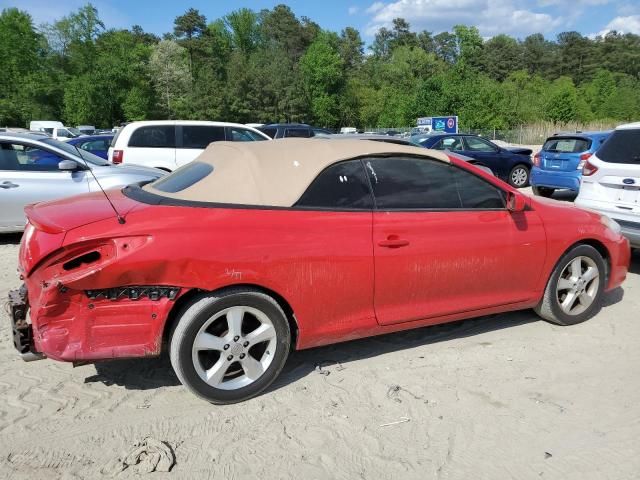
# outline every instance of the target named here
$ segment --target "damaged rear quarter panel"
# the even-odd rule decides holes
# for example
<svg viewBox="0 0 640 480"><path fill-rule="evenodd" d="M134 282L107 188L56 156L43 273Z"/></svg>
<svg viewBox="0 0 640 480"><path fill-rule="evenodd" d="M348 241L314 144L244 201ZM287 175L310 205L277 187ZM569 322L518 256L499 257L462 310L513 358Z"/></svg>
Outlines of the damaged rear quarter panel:
<svg viewBox="0 0 640 480"><path fill-rule="evenodd" d="M303 347L308 343L320 344L373 329L376 325L373 309L373 264L371 238L371 212L324 212L174 207L160 206L130 213L124 226L111 221L99 222L68 231L64 243L66 248L112 239L113 255L74 271L55 274L48 268L37 269L28 281L29 294L37 325L36 345L50 357L62 360L78 360L155 355L160 352L164 324L175 302L164 297L160 301L89 299L85 290L106 289L131 285L162 285L180 287L180 296L192 289L211 291L234 285L255 285L275 292L287 300L295 313L298 324L298 346ZM69 290L61 293L61 284Z"/></svg>

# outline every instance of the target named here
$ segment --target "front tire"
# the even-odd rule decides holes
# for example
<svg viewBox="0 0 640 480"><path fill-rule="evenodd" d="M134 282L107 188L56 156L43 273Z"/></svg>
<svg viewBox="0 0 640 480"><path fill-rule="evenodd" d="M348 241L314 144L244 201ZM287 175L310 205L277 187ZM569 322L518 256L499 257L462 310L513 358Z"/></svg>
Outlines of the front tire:
<svg viewBox="0 0 640 480"><path fill-rule="evenodd" d="M601 307L600 303L605 284L606 263L600 253L594 248L588 245L579 245L564 254L557 264L547 284L542 300L534 309L539 316L548 321L560 325L574 325L585 321L597 314Z"/></svg>
<svg viewBox="0 0 640 480"><path fill-rule="evenodd" d="M509 184L516 188L523 188L529 186L529 181L530 173L528 168L524 164L520 164L513 167L509 174L508 180Z"/></svg>
<svg viewBox="0 0 640 480"><path fill-rule="evenodd" d="M214 404L228 404L243 401L260 394L277 378L285 363L290 349L291 335L287 318L275 300L262 293L246 289L231 289L223 293L206 294L197 298L181 312L170 342L170 357L172 365L180 381L196 395Z"/></svg>

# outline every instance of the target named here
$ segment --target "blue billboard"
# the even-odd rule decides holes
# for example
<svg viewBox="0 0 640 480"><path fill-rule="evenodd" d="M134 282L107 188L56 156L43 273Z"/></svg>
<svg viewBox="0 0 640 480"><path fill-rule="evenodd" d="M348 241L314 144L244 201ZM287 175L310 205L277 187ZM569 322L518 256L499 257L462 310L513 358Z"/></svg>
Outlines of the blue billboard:
<svg viewBox="0 0 640 480"><path fill-rule="evenodd" d="M450 116L448 117L432 117L432 130L437 131L442 131L448 133L458 133L458 116Z"/></svg>
<svg viewBox="0 0 640 480"><path fill-rule="evenodd" d="M458 133L458 116L449 116L447 117L422 117L417 119L417 126L430 126L432 131L440 131L448 133Z"/></svg>

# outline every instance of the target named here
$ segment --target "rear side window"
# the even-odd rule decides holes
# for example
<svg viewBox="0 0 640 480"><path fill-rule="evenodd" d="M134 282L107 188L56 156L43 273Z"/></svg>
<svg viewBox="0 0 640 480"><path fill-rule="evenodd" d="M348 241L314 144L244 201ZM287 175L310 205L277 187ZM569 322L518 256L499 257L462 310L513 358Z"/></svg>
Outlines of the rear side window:
<svg viewBox="0 0 640 480"><path fill-rule="evenodd" d="M128 146L130 147L151 148L175 148L175 125L157 125L155 126L146 126L140 127L134 131L130 138Z"/></svg>
<svg viewBox="0 0 640 480"><path fill-rule="evenodd" d="M584 152L590 149L592 143L590 139L574 137L564 137L560 138L551 138L546 141L543 147L544 151L563 153L577 153Z"/></svg>
<svg viewBox="0 0 640 480"><path fill-rule="evenodd" d="M277 128L265 127L267 128L260 128L258 129L267 135L272 138L276 138L275 137L277 133Z"/></svg>
<svg viewBox="0 0 640 480"><path fill-rule="evenodd" d="M218 126L192 126L184 125L182 128L182 148L189 149L205 149L210 143L225 140L225 132L224 127Z"/></svg>
<svg viewBox="0 0 640 480"><path fill-rule="evenodd" d="M640 130L616 130L600 148L597 152L598 158L606 162L612 163L631 164L640 165Z"/></svg>
<svg viewBox="0 0 640 480"><path fill-rule="evenodd" d="M318 175L298 201L295 206L300 207L331 209L371 209L373 205L371 194L360 160L352 160L330 166Z"/></svg>
<svg viewBox="0 0 640 480"><path fill-rule="evenodd" d="M236 142L253 141L262 141L267 139L257 133L250 130L234 127L227 127L227 140Z"/></svg>
<svg viewBox="0 0 640 480"><path fill-rule="evenodd" d="M213 167L208 164L200 162L192 162L168 175L163 177L152 184L155 189L169 193L174 193L179 192L193 185L207 176L213 171Z"/></svg>
<svg viewBox="0 0 640 480"><path fill-rule="evenodd" d="M303 138L307 138L313 136L313 132L309 129L303 128L287 128L285 131L284 137L291 138L289 137Z"/></svg>

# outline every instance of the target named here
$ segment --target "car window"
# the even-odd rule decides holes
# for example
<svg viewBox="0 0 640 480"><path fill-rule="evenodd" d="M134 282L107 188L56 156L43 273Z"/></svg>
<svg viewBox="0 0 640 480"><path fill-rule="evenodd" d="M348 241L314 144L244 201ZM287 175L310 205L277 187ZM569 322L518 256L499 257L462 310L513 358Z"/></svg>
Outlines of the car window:
<svg viewBox="0 0 640 480"><path fill-rule="evenodd" d="M365 159L365 165L373 190L377 209L505 209L504 198L500 190L474 174L463 169L443 162L426 159L404 158Z"/></svg>
<svg viewBox="0 0 640 480"><path fill-rule="evenodd" d="M227 140L236 142L251 141L261 141L266 140L264 137L250 130L236 127L227 127Z"/></svg>
<svg viewBox="0 0 640 480"><path fill-rule="evenodd" d="M0 170L11 171L59 171L58 167L58 163L66 159L50 151L25 145L12 143L2 143L0 146Z"/></svg>
<svg viewBox="0 0 640 480"><path fill-rule="evenodd" d="M76 157L80 157L84 160L90 163L103 166L110 164L106 160L98 156L91 153L78 148L74 145L51 138L44 138L39 141L50 145L58 149L63 151Z"/></svg>
<svg viewBox="0 0 640 480"><path fill-rule="evenodd" d="M439 150L462 151L464 150L463 142L461 137L446 137L435 144L433 148Z"/></svg>
<svg viewBox="0 0 640 480"><path fill-rule="evenodd" d="M286 137L307 138L313 136L313 132L310 129L306 128L288 128L285 130L284 137Z"/></svg>
<svg viewBox="0 0 640 480"><path fill-rule="evenodd" d="M94 141L89 141L81 143L80 149L81 148L86 151L92 152L93 151L103 151L106 149L105 146L105 141L103 140L92 140Z"/></svg>
<svg viewBox="0 0 640 480"><path fill-rule="evenodd" d="M68 130L64 129L57 129L57 131L56 133L57 137L67 138L71 138L74 136Z"/></svg>
<svg viewBox="0 0 640 480"><path fill-rule="evenodd" d="M453 169L456 186L457 187L463 209L505 209L505 200L502 191L485 180L461 168L456 167L452 167Z"/></svg>
<svg viewBox="0 0 640 480"><path fill-rule="evenodd" d="M461 208L461 201L458 194L451 166L443 162L424 159L395 157L397 158L377 158L365 160L365 166L372 186L377 207L381 209L448 209Z"/></svg>
<svg viewBox="0 0 640 480"><path fill-rule="evenodd" d="M154 126L145 126L137 128L132 134L128 145L129 147L152 148L175 148L175 125L156 125Z"/></svg>
<svg viewBox="0 0 640 480"><path fill-rule="evenodd" d="M606 162L612 163L631 164L640 165L640 130L635 129L622 129L614 131L610 137L603 144L597 152L598 158Z"/></svg>
<svg viewBox="0 0 640 480"><path fill-rule="evenodd" d="M578 153L587 151L591 146L591 140L583 138L572 138L565 137L561 138L549 138L543 146L542 150L550 152L563 153Z"/></svg>
<svg viewBox="0 0 640 480"><path fill-rule="evenodd" d="M476 137L468 136L464 138L467 145L468 151L477 152L495 152L497 151L496 147L487 141L483 139Z"/></svg>
<svg viewBox="0 0 640 480"><path fill-rule="evenodd" d="M318 175L294 206L303 207L338 209L371 209L373 205L371 194L363 168L361 160L352 160L330 166Z"/></svg>
<svg viewBox="0 0 640 480"><path fill-rule="evenodd" d="M220 126L183 125L182 128L182 144L181 148L190 149L205 149L211 142L222 141L226 140L224 127Z"/></svg>
<svg viewBox="0 0 640 480"><path fill-rule="evenodd" d="M267 135L272 138L276 138L275 137L277 133L277 128L269 127L263 127L259 128L259 130Z"/></svg>
<svg viewBox="0 0 640 480"><path fill-rule="evenodd" d="M155 189L169 193L174 193L179 192L193 185L203 179L213 171L213 166L205 163L194 161L180 168L172 173L161 178L151 184Z"/></svg>

